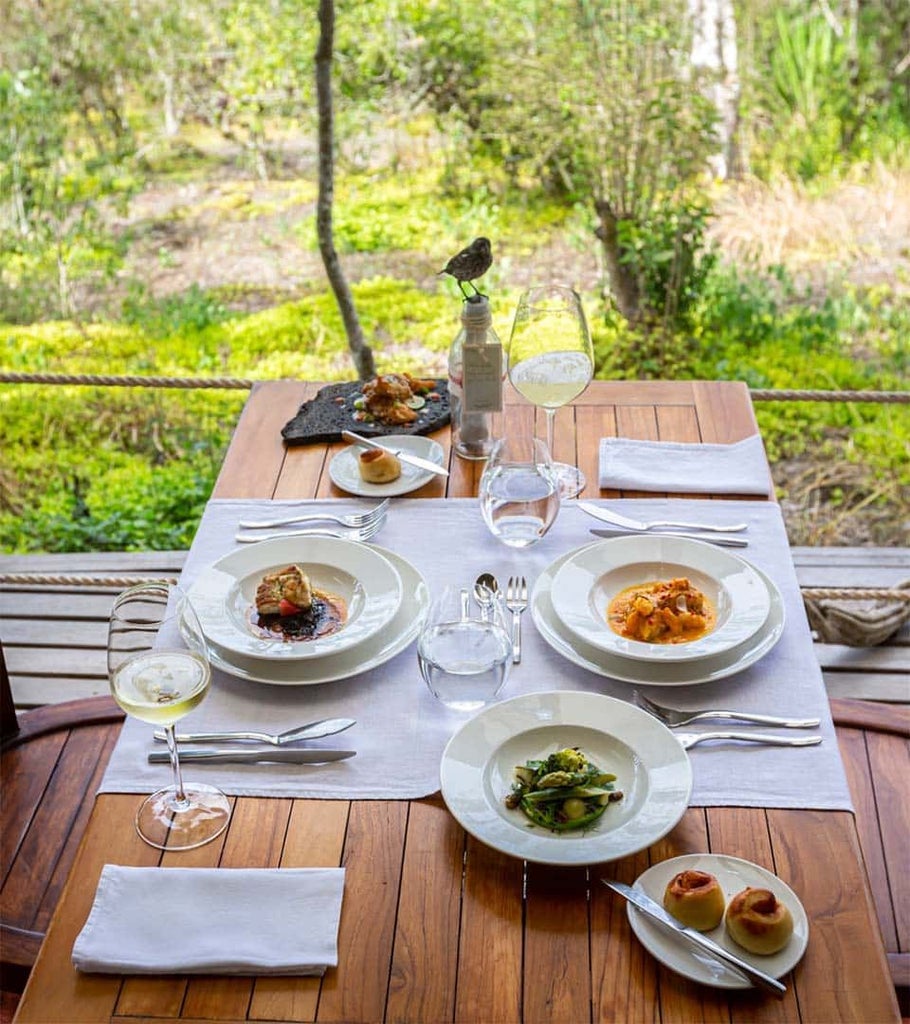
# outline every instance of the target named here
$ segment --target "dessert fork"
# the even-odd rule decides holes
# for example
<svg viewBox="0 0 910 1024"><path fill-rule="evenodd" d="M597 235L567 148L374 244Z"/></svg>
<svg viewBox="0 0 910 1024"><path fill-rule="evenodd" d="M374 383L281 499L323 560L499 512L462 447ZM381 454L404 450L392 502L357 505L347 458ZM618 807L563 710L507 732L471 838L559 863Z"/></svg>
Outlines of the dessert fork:
<svg viewBox="0 0 910 1024"><path fill-rule="evenodd" d="M251 543L274 539L313 536L325 536L358 541L365 541L370 539L384 526L386 517L383 515L364 526L357 528L334 529L330 528L308 528L275 533L237 533L234 539L240 543Z"/></svg>
<svg viewBox="0 0 910 1024"><path fill-rule="evenodd" d="M527 582L524 576L517 577L513 576L508 579L506 594L506 606L512 613L512 634L513 656L512 660L514 664L520 663L521 657L521 615L528 605L528 593Z"/></svg>
<svg viewBox="0 0 910 1024"><path fill-rule="evenodd" d="M670 728L687 725L697 721L715 719L723 719L789 728L815 728L821 723L818 718L806 719L791 719L755 713L716 709L696 711L687 711L668 707L657 704L642 694L636 691L634 695L635 703Z"/></svg>
<svg viewBox="0 0 910 1024"><path fill-rule="evenodd" d="M738 523L726 525L669 520L654 520L646 521L633 519L602 507L583 501L578 501L578 505L583 511L597 519L633 530L646 531L656 528L668 527L699 530L724 533L733 532L740 532L747 529L747 523Z"/></svg>
<svg viewBox="0 0 910 1024"><path fill-rule="evenodd" d="M237 525L242 529L251 529L270 528L310 522L334 522L341 526L354 528L366 526L385 515L389 504L389 499L387 498L367 511L336 515L327 512L311 513L293 517L260 521L242 521Z"/></svg>

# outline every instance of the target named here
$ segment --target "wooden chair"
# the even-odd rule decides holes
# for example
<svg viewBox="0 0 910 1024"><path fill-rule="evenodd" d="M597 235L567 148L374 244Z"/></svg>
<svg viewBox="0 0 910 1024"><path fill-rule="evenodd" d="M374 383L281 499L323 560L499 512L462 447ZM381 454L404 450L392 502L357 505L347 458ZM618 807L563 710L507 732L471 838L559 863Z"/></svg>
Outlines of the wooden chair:
<svg viewBox="0 0 910 1024"><path fill-rule="evenodd" d="M0 809L0 965L2 969L3 1017L7 1020L22 991L76 853L99 784L125 714L109 696L87 698L16 713L3 651L0 643L0 772L4 793Z"/></svg>
<svg viewBox="0 0 910 1024"><path fill-rule="evenodd" d="M910 1017L910 786L910 706L885 704L846 698L831 698L830 704L849 785L855 806L858 832L891 971L903 1017Z"/></svg>

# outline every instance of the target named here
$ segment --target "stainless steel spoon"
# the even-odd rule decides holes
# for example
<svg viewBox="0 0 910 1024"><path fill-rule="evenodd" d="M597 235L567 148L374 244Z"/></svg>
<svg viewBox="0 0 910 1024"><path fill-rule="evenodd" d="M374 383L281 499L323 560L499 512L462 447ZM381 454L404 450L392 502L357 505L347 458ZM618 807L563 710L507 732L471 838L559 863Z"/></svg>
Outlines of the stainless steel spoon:
<svg viewBox="0 0 910 1024"><path fill-rule="evenodd" d="M479 575L475 581L474 590L475 598L481 610L481 618L487 621L490 617L494 601L499 589L498 582L493 574L486 572Z"/></svg>
<svg viewBox="0 0 910 1024"><path fill-rule="evenodd" d="M176 742L216 742L234 740L249 740L281 746L300 740L314 739L336 734L345 730L356 724L356 720L342 718L321 720L276 735L261 732L247 731L176 734ZM153 735L156 740L163 741L167 738L162 730L156 730Z"/></svg>

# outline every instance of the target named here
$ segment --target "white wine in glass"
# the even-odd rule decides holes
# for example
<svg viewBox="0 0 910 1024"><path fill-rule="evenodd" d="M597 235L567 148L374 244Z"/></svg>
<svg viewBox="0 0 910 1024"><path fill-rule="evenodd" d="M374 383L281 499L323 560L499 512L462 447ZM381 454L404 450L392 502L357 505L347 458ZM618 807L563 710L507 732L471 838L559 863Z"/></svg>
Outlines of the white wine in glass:
<svg viewBox="0 0 910 1024"><path fill-rule="evenodd" d="M546 415L548 447L552 455L555 412L584 392L593 377L594 367L593 346L579 296L572 288L558 285L543 285L530 288L520 297L511 332L508 355L510 381L517 391L531 403L544 409ZM560 495L565 498L576 496L585 486L584 474L574 466L553 461L553 469L559 483Z"/></svg>
<svg viewBox="0 0 910 1024"><path fill-rule="evenodd" d="M163 581L140 584L117 596L110 615L107 652L110 687L115 700L130 716L165 727L174 783L144 799L135 818L137 832L144 841L160 849L185 850L202 845L222 834L230 816L230 803L221 791L207 784L183 784L173 726L203 700L211 684L211 670L206 642L193 607L180 587Z"/></svg>

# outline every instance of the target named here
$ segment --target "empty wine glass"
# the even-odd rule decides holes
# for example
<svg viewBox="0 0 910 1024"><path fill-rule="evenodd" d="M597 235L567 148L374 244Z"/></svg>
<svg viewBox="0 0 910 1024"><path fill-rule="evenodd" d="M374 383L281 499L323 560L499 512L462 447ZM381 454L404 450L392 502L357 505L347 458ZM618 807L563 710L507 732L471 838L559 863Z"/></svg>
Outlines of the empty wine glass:
<svg viewBox="0 0 910 1024"><path fill-rule="evenodd" d="M517 391L530 402L545 409L548 448L552 454L555 412L584 392L593 377L594 367L593 346L579 295L570 288L558 285L533 286L522 294L517 307L510 336L508 357L510 381ZM585 476L574 466L554 461L561 497L574 497L585 487Z"/></svg>
<svg viewBox="0 0 910 1024"><path fill-rule="evenodd" d="M527 433L509 433L495 443L479 484L479 497L482 516L491 533L499 540L510 547L523 548L536 543L547 533L557 516L560 505L559 484L545 443Z"/></svg>
<svg viewBox="0 0 910 1024"><path fill-rule="evenodd" d="M144 841L159 849L184 850L195 848L216 838L227 826L231 807L223 792L205 783L183 784L173 726L203 700L211 684L211 669L207 646L198 618L185 592L178 585L161 580L136 585L116 597L109 620L107 659L111 695L129 715L165 728L173 775L173 784L147 797L139 807L135 821L137 832Z"/></svg>

